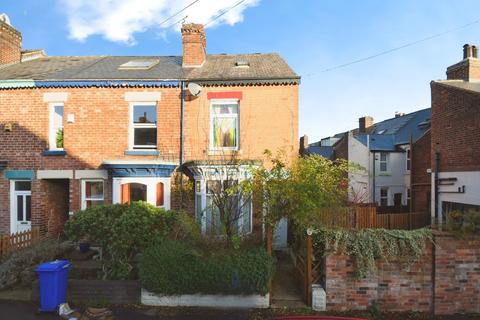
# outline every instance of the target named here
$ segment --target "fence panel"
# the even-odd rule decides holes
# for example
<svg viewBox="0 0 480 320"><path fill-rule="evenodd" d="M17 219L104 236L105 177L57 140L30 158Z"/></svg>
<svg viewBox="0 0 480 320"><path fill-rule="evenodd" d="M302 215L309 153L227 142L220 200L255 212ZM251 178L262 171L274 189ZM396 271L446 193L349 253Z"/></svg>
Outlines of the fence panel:
<svg viewBox="0 0 480 320"><path fill-rule="evenodd" d="M38 227L35 227L30 230L16 233L9 235L5 235L0 238L0 259L11 252L32 246L40 240L40 231Z"/></svg>

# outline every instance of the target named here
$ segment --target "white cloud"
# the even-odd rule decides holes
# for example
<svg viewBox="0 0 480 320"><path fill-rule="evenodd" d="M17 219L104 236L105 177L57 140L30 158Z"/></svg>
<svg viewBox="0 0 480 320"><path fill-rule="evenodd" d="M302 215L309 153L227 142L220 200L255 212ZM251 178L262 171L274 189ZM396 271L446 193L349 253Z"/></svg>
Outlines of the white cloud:
<svg viewBox="0 0 480 320"><path fill-rule="evenodd" d="M93 35L100 35L111 41L133 44L135 40L133 34L154 28L163 31L170 29L179 30L180 24L176 22L187 16L185 21L204 24L212 20L226 10L236 5L240 0L199 0L190 7L168 21L161 25L162 22L193 2L195 0L58 0L67 14L70 37L76 40L83 41ZM208 28L223 24L233 25L243 21L243 11L247 8L257 5L260 0L245 0L245 1L209 24Z"/></svg>

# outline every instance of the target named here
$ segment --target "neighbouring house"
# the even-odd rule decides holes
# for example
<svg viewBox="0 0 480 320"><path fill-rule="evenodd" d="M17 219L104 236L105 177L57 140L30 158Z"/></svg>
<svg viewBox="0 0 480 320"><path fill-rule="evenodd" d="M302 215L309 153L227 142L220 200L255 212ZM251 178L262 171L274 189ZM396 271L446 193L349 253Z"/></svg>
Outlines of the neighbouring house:
<svg viewBox="0 0 480 320"><path fill-rule="evenodd" d="M21 50L22 37L3 14L0 19L0 234L7 234L25 230L37 225L45 233L59 233L69 216L77 211L100 204L123 203L140 200L165 209L179 208L182 196L191 202L185 207L199 220L205 233L215 220L216 211L211 205L211 190L225 187L220 183L234 157L243 164L236 167L235 180L247 179L249 164L264 160L264 150L284 150L289 157L295 157L298 134L298 90L300 78L278 54L206 54L206 40L204 26L196 24L182 25L183 56L47 56L43 50ZM237 227L245 233L261 229L261 218L255 219L252 203L242 208L245 212ZM194 185L190 196L179 191L185 179L178 176L187 177Z"/></svg>
<svg viewBox="0 0 480 320"><path fill-rule="evenodd" d="M381 207L394 207L398 210L411 210L427 212L429 207L427 202L430 186L423 185L430 182L428 172L430 155L428 147L430 125L431 109L428 108L407 114L401 113L396 113L394 118L375 123L372 117L366 116L359 118L359 127L324 139L309 145L306 137L301 138L300 151L304 154L318 154L331 160L340 159L345 159L360 166L363 170L352 170L349 174L349 201L356 203L375 203Z"/></svg>
<svg viewBox="0 0 480 320"><path fill-rule="evenodd" d="M431 81L432 117L431 142L431 155L432 173L431 177L432 191L432 214L438 224L444 222L447 214L453 210L465 211L469 210L480 211L480 63L476 46L465 44L463 48L463 60L447 68L447 80Z"/></svg>

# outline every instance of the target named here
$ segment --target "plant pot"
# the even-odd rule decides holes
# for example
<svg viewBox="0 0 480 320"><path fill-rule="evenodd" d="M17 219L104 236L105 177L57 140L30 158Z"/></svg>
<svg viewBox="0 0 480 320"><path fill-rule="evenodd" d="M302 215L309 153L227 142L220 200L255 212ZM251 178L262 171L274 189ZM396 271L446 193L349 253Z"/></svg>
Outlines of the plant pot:
<svg viewBox="0 0 480 320"><path fill-rule="evenodd" d="M84 243L79 243L79 250L81 253L85 253L89 251L90 249L90 243L82 242Z"/></svg>

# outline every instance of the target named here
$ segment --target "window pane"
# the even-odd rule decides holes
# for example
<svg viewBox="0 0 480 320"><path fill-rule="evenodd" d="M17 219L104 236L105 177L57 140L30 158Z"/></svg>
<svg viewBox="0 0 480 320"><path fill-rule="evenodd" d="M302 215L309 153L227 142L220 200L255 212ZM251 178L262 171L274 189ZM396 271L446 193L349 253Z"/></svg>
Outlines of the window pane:
<svg viewBox="0 0 480 320"><path fill-rule="evenodd" d="M133 109L133 117L134 123L147 124L145 123L151 124L155 124L157 123L157 119L156 106L134 106Z"/></svg>
<svg viewBox="0 0 480 320"><path fill-rule="evenodd" d="M55 129L62 128L63 126L64 108L63 106L59 105L53 107L53 125Z"/></svg>
<svg viewBox="0 0 480 320"><path fill-rule="evenodd" d="M381 162L383 163L380 163L380 171L387 171L387 164L385 162Z"/></svg>
<svg viewBox="0 0 480 320"><path fill-rule="evenodd" d="M135 183L131 183L130 186L130 202L139 201L145 201L147 200L146 195L147 197L147 186L143 184Z"/></svg>
<svg viewBox="0 0 480 320"><path fill-rule="evenodd" d="M213 105L213 113L216 114L237 114L238 112L238 105L236 104L227 104L223 105Z"/></svg>
<svg viewBox="0 0 480 320"><path fill-rule="evenodd" d="M381 201L380 205L383 206L388 206L388 203L387 198L382 198Z"/></svg>
<svg viewBox="0 0 480 320"><path fill-rule="evenodd" d="M87 181L85 182L86 194L86 198L91 199L103 199L103 182L101 181Z"/></svg>
<svg viewBox="0 0 480 320"><path fill-rule="evenodd" d="M134 131L134 145L137 146L146 146L150 148L155 148L157 143L157 129L155 128L135 128Z"/></svg>
<svg viewBox="0 0 480 320"><path fill-rule="evenodd" d="M215 235L217 235L221 234L222 228L220 217L220 215L218 207L214 204L213 205L212 197L207 195L206 219L206 227L207 233Z"/></svg>
<svg viewBox="0 0 480 320"><path fill-rule="evenodd" d="M381 153L380 156L380 160L382 161L386 161L387 156L386 153Z"/></svg>
<svg viewBox="0 0 480 320"><path fill-rule="evenodd" d="M17 221L24 221L23 212L23 196L21 195L17 195Z"/></svg>
<svg viewBox="0 0 480 320"><path fill-rule="evenodd" d="M102 200L87 200L86 203L86 208L90 208L96 206L105 204L104 203L104 201Z"/></svg>
<svg viewBox="0 0 480 320"><path fill-rule="evenodd" d="M203 211L202 208L201 203L202 195L198 194L200 195L196 195L196 219L199 224L201 223L202 211Z"/></svg>
<svg viewBox="0 0 480 320"><path fill-rule="evenodd" d="M26 221L31 221L31 196L27 195L26 198Z"/></svg>
<svg viewBox="0 0 480 320"><path fill-rule="evenodd" d="M217 194L221 192L221 181L217 180L208 180L206 185L207 187L207 194L211 194L213 193Z"/></svg>
<svg viewBox="0 0 480 320"><path fill-rule="evenodd" d="M388 194L388 190L386 189L381 189L381 197L386 197Z"/></svg>
<svg viewBox="0 0 480 320"><path fill-rule="evenodd" d="M247 200L249 201L243 201L242 204L242 216L243 228L242 232L244 233L248 233L252 230L250 230L251 218L251 200Z"/></svg>
<svg viewBox="0 0 480 320"><path fill-rule="evenodd" d="M213 144L215 148L229 147L231 148L236 147L237 135L237 119L234 117L229 117L227 118L214 118L213 123Z"/></svg>
<svg viewBox="0 0 480 320"><path fill-rule="evenodd" d="M18 191L30 191L31 189L31 181L15 181L15 190Z"/></svg>

